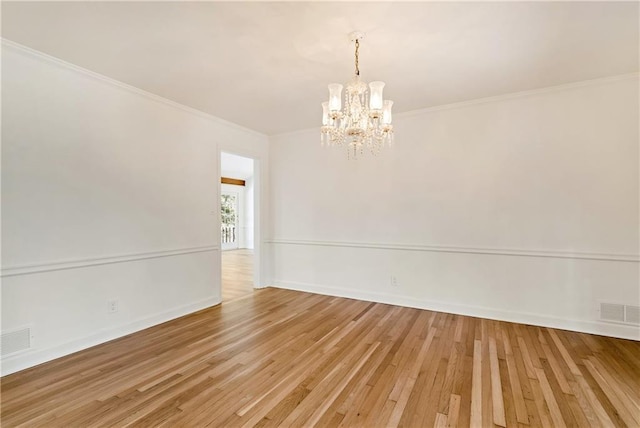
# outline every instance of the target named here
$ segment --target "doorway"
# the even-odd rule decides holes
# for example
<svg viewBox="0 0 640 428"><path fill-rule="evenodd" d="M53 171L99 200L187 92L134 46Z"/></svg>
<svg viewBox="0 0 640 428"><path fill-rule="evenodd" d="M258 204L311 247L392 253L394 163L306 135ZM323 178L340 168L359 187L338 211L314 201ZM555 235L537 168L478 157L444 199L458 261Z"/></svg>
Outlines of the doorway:
<svg viewBox="0 0 640 428"><path fill-rule="evenodd" d="M220 156L221 183L220 191L220 247L222 251L221 258L221 289L223 302L239 298L251 294L254 289L254 229L255 217L254 213L255 187L254 160L249 158L221 151Z"/></svg>

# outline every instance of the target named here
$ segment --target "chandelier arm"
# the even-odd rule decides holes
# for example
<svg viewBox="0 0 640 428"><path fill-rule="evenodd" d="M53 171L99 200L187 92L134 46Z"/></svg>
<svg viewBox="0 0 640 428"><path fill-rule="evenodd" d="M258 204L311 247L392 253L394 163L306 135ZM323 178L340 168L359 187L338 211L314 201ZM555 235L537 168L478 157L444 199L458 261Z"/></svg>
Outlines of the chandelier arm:
<svg viewBox="0 0 640 428"><path fill-rule="evenodd" d="M356 39L355 42L355 75L358 76L360 75L359 66L359 39Z"/></svg>

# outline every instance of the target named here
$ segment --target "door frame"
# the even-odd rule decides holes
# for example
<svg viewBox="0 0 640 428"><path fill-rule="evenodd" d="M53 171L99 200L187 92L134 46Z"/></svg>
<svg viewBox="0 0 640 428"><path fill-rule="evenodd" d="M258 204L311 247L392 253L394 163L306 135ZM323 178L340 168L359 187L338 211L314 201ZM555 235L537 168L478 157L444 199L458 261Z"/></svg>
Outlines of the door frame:
<svg viewBox="0 0 640 428"><path fill-rule="evenodd" d="M219 144L217 147L217 184L215 228L217 237L217 242L221 244L221 222L220 205L222 189L221 177L222 177L221 153L226 153L251 159L253 160L253 178L254 182L253 209L253 228L254 238L253 261L253 289L263 288L268 286L265 276L266 272L266 249L264 245L263 230L263 219L266 214L265 200L266 165L261 156L255 153L235 148L230 148ZM218 281L216 286L219 299L221 302L222 290L222 251L221 246L216 258L217 274Z"/></svg>

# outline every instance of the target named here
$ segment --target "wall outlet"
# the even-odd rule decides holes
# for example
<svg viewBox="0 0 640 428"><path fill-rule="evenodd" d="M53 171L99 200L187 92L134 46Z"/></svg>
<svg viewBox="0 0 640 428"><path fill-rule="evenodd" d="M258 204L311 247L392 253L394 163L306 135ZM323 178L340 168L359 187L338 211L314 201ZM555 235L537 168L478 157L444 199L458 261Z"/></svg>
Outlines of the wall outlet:
<svg viewBox="0 0 640 428"><path fill-rule="evenodd" d="M392 275L391 278L391 286L393 287L397 287L398 285L398 281L397 277Z"/></svg>
<svg viewBox="0 0 640 428"><path fill-rule="evenodd" d="M113 313L118 312L119 308L118 300L109 300L107 303L107 313Z"/></svg>

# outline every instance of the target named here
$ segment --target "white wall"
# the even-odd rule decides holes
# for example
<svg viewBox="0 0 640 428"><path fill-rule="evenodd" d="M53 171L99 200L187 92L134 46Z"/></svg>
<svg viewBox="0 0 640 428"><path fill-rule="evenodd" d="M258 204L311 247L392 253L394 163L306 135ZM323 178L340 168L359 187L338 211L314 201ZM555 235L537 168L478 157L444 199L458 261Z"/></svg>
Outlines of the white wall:
<svg viewBox="0 0 640 428"><path fill-rule="evenodd" d="M638 75L599 80L399 115L395 117L396 147L377 156L348 162L344 151L320 147L318 128L270 138L274 281L277 286L494 318L640 339L639 328L598 322L599 301L640 305L638 262L639 218ZM397 276L398 286L391 286L391 276Z"/></svg>
<svg viewBox="0 0 640 428"><path fill-rule="evenodd" d="M267 137L208 116L8 42L2 44L2 332L31 325L34 348L26 353L2 356L3 375L220 302L219 216L219 150L234 149L263 160L261 173L267 176ZM107 300L118 299L119 312L107 315Z"/></svg>
<svg viewBox="0 0 640 428"><path fill-rule="evenodd" d="M2 332L31 325L34 349L1 358L3 375L220 302L218 216L220 151L255 158L258 229L256 233L256 285L265 286L274 278L278 286L636 338L640 337L636 328L597 322L598 301L638 303L638 79L615 79L396 117L396 147L376 158L348 161L342 152L320 148L317 129L272 138L269 152L266 137L3 41L2 66ZM109 299L119 299L119 312L108 315L106 308ZM267 247L262 244L265 233L274 238ZM398 287L390 286L390 275L398 277Z"/></svg>
<svg viewBox="0 0 640 428"><path fill-rule="evenodd" d="M250 249L254 249L255 242L254 237L254 223L255 219L254 210L254 194L255 178L252 176L245 180L244 200L243 221L242 225L243 235L242 248Z"/></svg>

